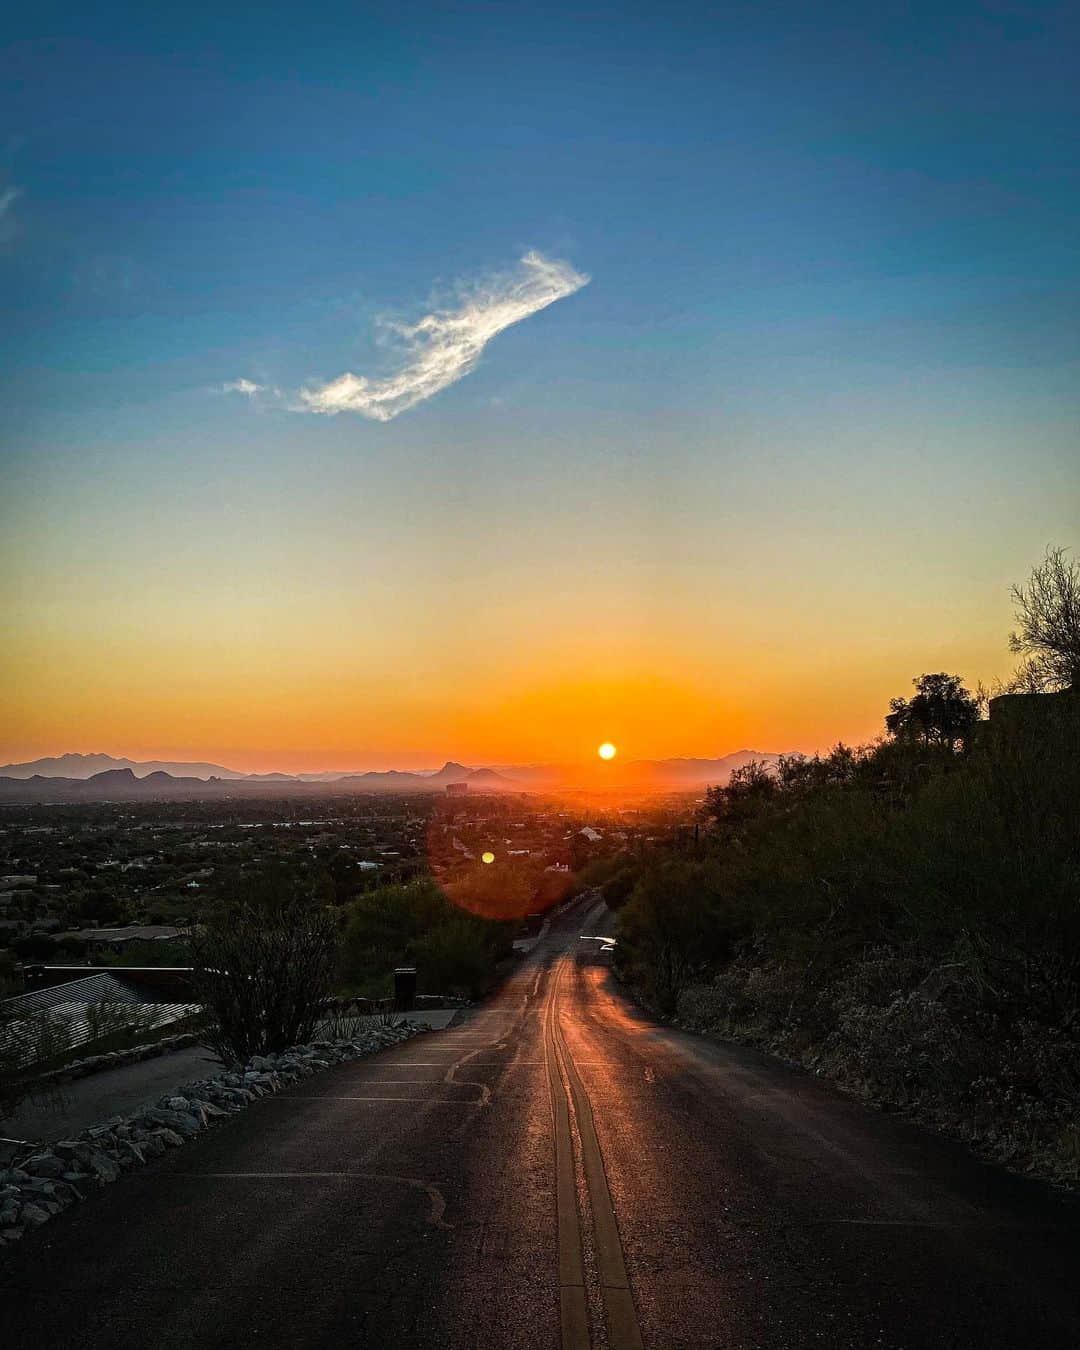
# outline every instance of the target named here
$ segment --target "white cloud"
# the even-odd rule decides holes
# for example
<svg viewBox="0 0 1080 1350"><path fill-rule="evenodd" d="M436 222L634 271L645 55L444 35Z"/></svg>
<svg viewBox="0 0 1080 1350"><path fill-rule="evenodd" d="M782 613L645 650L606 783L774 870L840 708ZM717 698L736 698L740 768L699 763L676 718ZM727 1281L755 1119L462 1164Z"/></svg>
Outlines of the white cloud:
<svg viewBox="0 0 1080 1350"><path fill-rule="evenodd" d="M222 387L222 393L238 393L249 397L253 397L262 391L265 387L243 377L225 383Z"/></svg>
<svg viewBox="0 0 1080 1350"><path fill-rule="evenodd" d="M0 192L0 220L7 216L15 202L21 195L21 191L17 187L11 186Z"/></svg>
<svg viewBox="0 0 1080 1350"><path fill-rule="evenodd" d="M486 345L500 332L587 285L590 279L567 264L532 251L524 254L516 271L462 289L456 307L436 309L412 325L384 319L381 324L400 345L396 370L381 378L371 378L347 372L324 384L300 390L296 410L332 415L348 410L378 421L388 421L460 380L474 369Z"/></svg>

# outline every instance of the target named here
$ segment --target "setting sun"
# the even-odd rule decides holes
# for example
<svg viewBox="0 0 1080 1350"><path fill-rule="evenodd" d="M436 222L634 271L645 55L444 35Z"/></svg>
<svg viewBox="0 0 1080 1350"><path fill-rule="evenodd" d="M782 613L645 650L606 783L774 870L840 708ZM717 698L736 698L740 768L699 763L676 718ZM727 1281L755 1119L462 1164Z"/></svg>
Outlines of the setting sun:
<svg viewBox="0 0 1080 1350"><path fill-rule="evenodd" d="M610 742L604 742L598 748L597 752L600 758L606 760L610 760L614 758L617 752L615 745Z"/></svg>

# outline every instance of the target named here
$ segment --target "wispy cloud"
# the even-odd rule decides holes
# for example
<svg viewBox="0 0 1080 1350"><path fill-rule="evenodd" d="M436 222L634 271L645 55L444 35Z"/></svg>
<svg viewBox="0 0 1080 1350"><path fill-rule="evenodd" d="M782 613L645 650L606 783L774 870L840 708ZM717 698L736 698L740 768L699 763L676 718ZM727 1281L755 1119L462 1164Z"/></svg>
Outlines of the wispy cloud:
<svg viewBox="0 0 1080 1350"><path fill-rule="evenodd" d="M585 286L591 279L566 263L531 251L523 256L516 271L460 288L456 306L436 309L412 325L384 318L379 323L396 349L396 368L384 377L371 378L347 372L329 382L300 390L296 409L327 415L348 411L385 422L412 408L463 378L475 368L485 347L497 334Z"/></svg>
<svg viewBox="0 0 1080 1350"><path fill-rule="evenodd" d="M21 195L21 190L15 186L10 186L0 191L0 220L3 220L9 213L15 202Z"/></svg>
<svg viewBox="0 0 1080 1350"><path fill-rule="evenodd" d="M239 393L250 398L263 391L265 387L245 378L240 378L224 383L221 388L223 393Z"/></svg>

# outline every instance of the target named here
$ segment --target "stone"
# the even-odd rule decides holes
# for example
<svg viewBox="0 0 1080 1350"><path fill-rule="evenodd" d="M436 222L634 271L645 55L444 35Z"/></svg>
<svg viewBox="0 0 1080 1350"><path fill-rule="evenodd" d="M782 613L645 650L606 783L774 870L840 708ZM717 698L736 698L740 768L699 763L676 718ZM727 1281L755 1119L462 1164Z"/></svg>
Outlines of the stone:
<svg viewBox="0 0 1080 1350"><path fill-rule="evenodd" d="M26 1228L16 1225L0 1229L0 1236L5 1242L12 1243L17 1241L23 1237Z"/></svg>
<svg viewBox="0 0 1080 1350"><path fill-rule="evenodd" d="M85 1170L89 1167L89 1161L97 1149L85 1140L75 1141L74 1147L69 1151L61 1151L60 1146L54 1146L54 1151L58 1152L61 1157L66 1159L70 1169Z"/></svg>
<svg viewBox="0 0 1080 1350"><path fill-rule="evenodd" d="M47 1210L31 1203L23 1206L20 1213L20 1222L25 1225L38 1226L47 1222L50 1216Z"/></svg>
<svg viewBox="0 0 1080 1350"><path fill-rule="evenodd" d="M32 1177L27 1179L21 1186L19 1191L23 1194L31 1194L37 1196L52 1196L55 1192L56 1183L52 1179Z"/></svg>
<svg viewBox="0 0 1080 1350"><path fill-rule="evenodd" d="M120 1175L120 1169L116 1162L104 1152L93 1151L89 1163L90 1170L103 1182L108 1183L115 1181Z"/></svg>
<svg viewBox="0 0 1080 1350"><path fill-rule="evenodd" d="M151 1121L155 1125L164 1126L184 1136L191 1136L199 1132L201 1125L197 1117L187 1112L175 1111L158 1108L152 1108L144 1113L144 1119Z"/></svg>
<svg viewBox="0 0 1080 1350"><path fill-rule="evenodd" d="M43 1153L32 1156L24 1164L24 1169L34 1176L52 1178L62 1177L66 1165L60 1158L51 1153Z"/></svg>
<svg viewBox="0 0 1080 1350"><path fill-rule="evenodd" d="M180 1147L183 1143L182 1137L174 1131L166 1126L163 1126L154 1131L155 1135L166 1145L170 1147Z"/></svg>

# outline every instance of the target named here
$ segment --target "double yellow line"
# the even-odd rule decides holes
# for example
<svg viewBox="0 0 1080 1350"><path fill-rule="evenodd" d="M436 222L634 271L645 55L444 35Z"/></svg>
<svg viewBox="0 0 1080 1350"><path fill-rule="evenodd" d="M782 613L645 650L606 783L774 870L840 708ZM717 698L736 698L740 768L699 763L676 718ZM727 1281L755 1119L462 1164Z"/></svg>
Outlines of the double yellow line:
<svg viewBox="0 0 1080 1350"><path fill-rule="evenodd" d="M555 966L545 1017L545 1055L554 1116L555 1131L560 1320L562 1350L591 1350L571 1119L571 1109L577 1122L583 1171L592 1215L597 1266L602 1292L609 1350L642 1350L641 1334L627 1276L621 1242L588 1095L563 1039L558 1012L560 985L567 963L565 958Z"/></svg>

